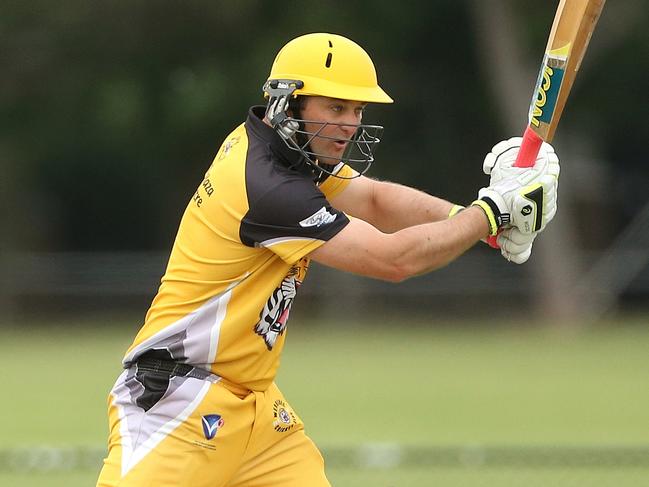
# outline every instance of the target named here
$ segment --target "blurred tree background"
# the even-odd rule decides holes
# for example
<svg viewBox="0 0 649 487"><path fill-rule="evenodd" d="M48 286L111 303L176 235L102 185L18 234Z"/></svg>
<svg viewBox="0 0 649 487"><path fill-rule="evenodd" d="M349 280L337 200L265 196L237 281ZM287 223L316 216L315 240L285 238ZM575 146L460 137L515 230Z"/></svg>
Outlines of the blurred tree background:
<svg viewBox="0 0 649 487"><path fill-rule="evenodd" d="M523 131L531 91L556 6L554 2L523 0L474 0L321 2L215 1L4 1L0 7L0 146L3 234L0 238L5 266L15 253L134 251L164 251L172 244L180 215L225 135L245 119L248 106L263 102L261 90L276 52L287 41L305 32L326 31L346 35L361 44L374 60L381 84L395 100L395 105L369 107L365 121L386 126L372 175L409 184L458 202L469 202L487 179L481 172L482 157L498 141ZM648 201L649 175L646 146L649 139L646 88L649 84L649 11L642 0L625 0L607 4L561 123L555 145L563 163L560 222L547 233L563 231L559 247L543 253L531 266L552 266L551 253L605 251ZM503 59L516 61L515 70L504 72ZM515 81L521 89L508 88L507 81ZM4 290L13 287L5 274Z"/></svg>

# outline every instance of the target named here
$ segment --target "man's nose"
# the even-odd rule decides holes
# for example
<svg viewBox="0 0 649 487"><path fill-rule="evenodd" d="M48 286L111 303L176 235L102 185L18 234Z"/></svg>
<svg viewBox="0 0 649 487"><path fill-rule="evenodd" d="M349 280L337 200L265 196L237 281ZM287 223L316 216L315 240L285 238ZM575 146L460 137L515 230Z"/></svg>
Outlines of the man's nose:
<svg viewBox="0 0 649 487"><path fill-rule="evenodd" d="M355 133L360 123L360 118L355 115L345 117L341 122L340 128L345 134L349 139Z"/></svg>

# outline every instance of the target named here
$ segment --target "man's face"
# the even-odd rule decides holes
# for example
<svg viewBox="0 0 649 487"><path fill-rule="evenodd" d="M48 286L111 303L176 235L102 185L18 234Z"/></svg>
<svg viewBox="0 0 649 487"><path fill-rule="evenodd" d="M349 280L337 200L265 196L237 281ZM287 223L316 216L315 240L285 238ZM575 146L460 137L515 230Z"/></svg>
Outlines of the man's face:
<svg viewBox="0 0 649 487"><path fill-rule="evenodd" d="M314 138L309 144L313 153L320 154L319 162L332 165L340 161L350 138L355 134L356 130L362 119L362 112L367 103L317 96L306 96L301 111L301 119L343 125L328 125L323 128L321 123L305 123L305 131L313 133L318 132L319 136Z"/></svg>

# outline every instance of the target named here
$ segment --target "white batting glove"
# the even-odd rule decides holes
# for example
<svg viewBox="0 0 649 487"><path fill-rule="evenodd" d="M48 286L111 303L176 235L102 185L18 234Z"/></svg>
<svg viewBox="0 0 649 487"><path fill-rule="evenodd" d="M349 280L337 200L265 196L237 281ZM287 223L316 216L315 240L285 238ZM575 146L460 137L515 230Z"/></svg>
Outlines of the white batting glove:
<svg viewBox="0 0 649 487"><path fill-rule="evenodd" d="M515 177L501 180L481 189L478 194L478 199L473 202L471 206L478 206L482 208L488 218L490 229L490 235L496 235L499 230L513 226L518 228L522 233L529 234L542 231L556 213L556 199L558 179L551 175L540 175L532 168L528 168Z"/></svg>
<svg viewBox="0 0 649 487"><path fill-rule="evenodd" d="M518 168L513 166L516 160L522 141L522 137L515 137L500 142L493 147L490 153L487 154L483 162L483 172L487 175L491 175L490 184L497 182L504 179L518 175L521 171L525 171L525 168ZM535 170L541 174L551 174L558 178L560 173L559 159L554 149L550 144L543 142L540 149L535 162Z"/></svg>
<svg viewBox="0 0 649 487"><path fill-rule="evenodd" d="M279 96L277 97L272 97L269 101L266 113L266 117L270 122L272 126L276 129L280 136L287 140L291 138L299 128L299 124L297 121L287 118L286 109L287 111L289 98L287 96Z"/></svg>
<svg viewBox="0 0 649 487"><path fill-rule="evenodd" d="M514 166L522 141L519 136L497 143L485 158L483 164L483 171L490 176L490 186L479 193L479 198L487 197L487 201L492 202L492 215L487 210L487 205L480 204L490 218L491 232L495 223L506 229L510 224L520 229L521 233L528 235L542 231L556 213L558 179L560 172L559 160L552 146L543 142L534 165L529 168L519 168ZM520 190L512 194L511 192L516 183L520 183ZM503 200L497 197L511 195L511 199L507 198ZM507 211L509 211L509 223L507 219ZM499 214L503 216L498 222Z"/></svg>
<svg viewBox="0 0 649 487"><path fill-rule="evenodd" d="M498 235L497 242L500 247L501 255L508 261L518 264L523 264L528 260L531 254L533 242L538 234L537 232L530 234L524 234L514 227L505 230Z"/></svg>

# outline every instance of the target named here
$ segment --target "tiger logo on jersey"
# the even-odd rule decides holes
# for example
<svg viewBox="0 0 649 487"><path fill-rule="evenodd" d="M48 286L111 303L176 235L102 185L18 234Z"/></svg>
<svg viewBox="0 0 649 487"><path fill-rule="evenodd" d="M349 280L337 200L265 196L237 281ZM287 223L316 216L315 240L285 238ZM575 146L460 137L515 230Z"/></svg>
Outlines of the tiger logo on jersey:
<svg viewBox="0 0 649 487"><path fill-rule="evenodd" d="M264 339L266 346L269 351L273 348L279 336L284 333L293 301L302 282L308 266L308 259L304 258L291 269L281 283L273 292L264 306L260 313L260 318L253 330Z"/></svg>

